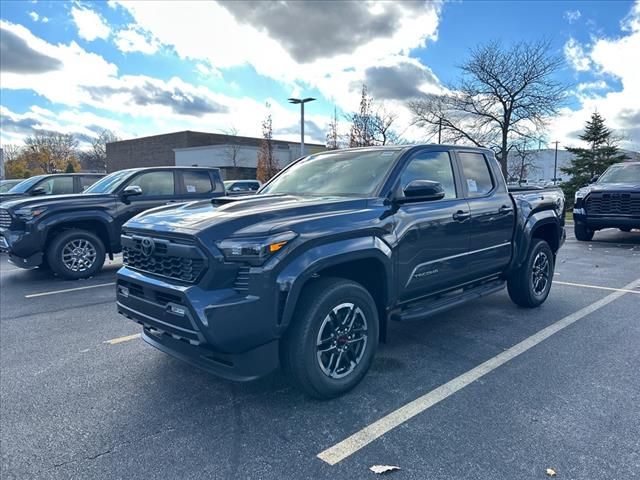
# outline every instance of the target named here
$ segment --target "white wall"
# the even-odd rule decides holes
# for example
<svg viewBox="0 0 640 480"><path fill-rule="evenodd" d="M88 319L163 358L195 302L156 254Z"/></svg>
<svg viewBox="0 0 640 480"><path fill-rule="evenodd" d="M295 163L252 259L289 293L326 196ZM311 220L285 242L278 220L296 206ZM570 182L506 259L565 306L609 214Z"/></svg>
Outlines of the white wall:
<svg viewBox="0 0 640 480"><path fill-rule="evenodd" d="M228 145L213 145L210 146L174 149L175 155L175 161L177 166L194 166L233 167L232 157L233 153L232 146ZM236 157L236 162L238 167L243 167L256 168L259 147L247 146L234 146L237 150ZM297 157L289 147L280 148L274 147L274 154L278 162L280 169L287 165Z"/></svg>

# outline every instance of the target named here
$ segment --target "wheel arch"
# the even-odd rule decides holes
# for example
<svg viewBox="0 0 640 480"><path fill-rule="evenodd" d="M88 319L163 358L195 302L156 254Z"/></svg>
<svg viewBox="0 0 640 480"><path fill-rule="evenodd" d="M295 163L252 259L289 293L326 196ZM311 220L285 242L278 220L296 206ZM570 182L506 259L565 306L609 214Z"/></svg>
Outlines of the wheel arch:
<svg viewBox="0 0 640 480"><path fill-rule="evenodd" d="M58 234L64 231L74 229L89 231L98 236L102 242L108 254L113 256L113 239L111 233L112 227L109 223L113 222L100 217L92 216L80 217L73 218L66 217L47 224L47 235L45 241L45 250L51 242Z"/></svg>

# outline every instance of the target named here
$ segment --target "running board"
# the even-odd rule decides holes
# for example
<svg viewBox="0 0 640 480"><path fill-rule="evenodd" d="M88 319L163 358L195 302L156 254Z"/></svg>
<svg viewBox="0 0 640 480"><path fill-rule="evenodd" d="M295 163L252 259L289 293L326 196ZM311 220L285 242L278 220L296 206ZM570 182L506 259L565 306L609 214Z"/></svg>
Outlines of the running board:
<svg viewBox="0 0 640 480"><path fill-rule="evenodd" d="M506 285L505 280L496 280L466 289L457 294L449 294L448 296L439 298L429 301L424 301L409 307L396 316L395 319L402 322L420 319L442 312L470 301L502 290Z"/></svg>

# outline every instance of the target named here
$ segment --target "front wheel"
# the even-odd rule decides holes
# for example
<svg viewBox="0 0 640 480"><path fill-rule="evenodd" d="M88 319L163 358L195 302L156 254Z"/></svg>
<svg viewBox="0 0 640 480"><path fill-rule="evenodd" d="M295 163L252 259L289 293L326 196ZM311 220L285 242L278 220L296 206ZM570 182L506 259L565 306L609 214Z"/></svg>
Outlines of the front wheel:
<svg viewBox="0 0 640 480"><path fill-rule="evenodd" d="M578 241L591 241L594 235L594 230L590 229L583 223L576 222L574 225L574 232L575 236Z"/></svg>
<svg viewBox="0 0 640 480"><path fill-rule="evenodd" d="M554 256L550 247L547 242L541 239L533 239L532 243L525 261L516 271L512 273L508 279L507 286L509 295L512 301L518 305L527 308L533 308L542 304L548 296L551 287L554 271Z"/></svg>
<svg viewBox="0 0 640 480"><path fill-rule="evenodd" d="M379 336L379 321L375 302L367 290L359 284L351 281L337 278L326 278L315 281L306 287L301 296L293 320L281 344L281 366L294 385L313 398L323 399L333 398L345 393L357 385L368 371L374 356Z"/></svg>
<svg viewBox="0 0 640 480"><path fill-rule="evenodd" d="M96 274L101 270L105 260L105 246L99 237L93 233L85 230L74 229L64 231L55 237L47 249L46 257L51 270L60 277L70 280L88 278Z"/></svg>

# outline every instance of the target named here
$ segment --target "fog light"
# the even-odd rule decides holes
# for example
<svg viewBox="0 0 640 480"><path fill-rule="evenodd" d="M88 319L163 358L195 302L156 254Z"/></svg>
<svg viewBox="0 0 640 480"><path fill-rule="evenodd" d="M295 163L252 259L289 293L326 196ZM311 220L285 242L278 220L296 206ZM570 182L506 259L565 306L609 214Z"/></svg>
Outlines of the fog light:
<svg viewBox="0 0 640 480"><path fill-rule="evenodd" d="M186 309L183 307L178 306L174 305L170 305L169 310L172 313L177 315L184 316L186 315Z"/></svg>
<svg viewBox="0 0 640 480"><path fill-rule="evenodd" d="M119 286L118 289L119 294L126 298L129 297L129 290L128 288L123 286Z"/></svg>

